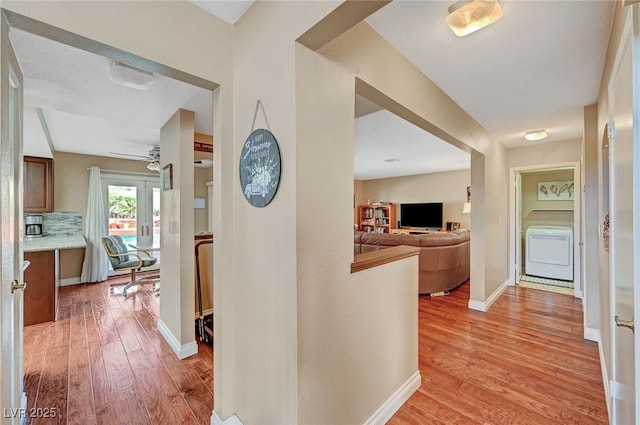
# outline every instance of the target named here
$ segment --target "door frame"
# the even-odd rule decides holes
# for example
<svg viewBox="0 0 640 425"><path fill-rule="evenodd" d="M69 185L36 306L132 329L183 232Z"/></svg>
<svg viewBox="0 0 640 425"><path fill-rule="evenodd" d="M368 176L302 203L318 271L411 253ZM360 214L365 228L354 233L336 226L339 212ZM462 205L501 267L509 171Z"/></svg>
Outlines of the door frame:
<svg viewBox="0 0 640 425"><path fill-rule="evenodd" d="M138 190L135 194L139 195L141 188L144 192L144 203L142 207L143 212L153 208L153 188L156 187L160 190L160 177L151 175L146 176L134 175L105 173L101 175L101 183L105 200L108 201L108 186L110 185L117 185L114 183L122 183L122 186L136 186ZM105 213L106 221L105 225L107 226L104 230L108 235L108 202L104 203L106 209ZM137 245L147 247L145 244L138 241ZM150 188L146 184L149 182L153 183ZM136 233L139 237L138 227L136 225ZM138 222L140 218L137 213L136 218ZM151 228L153 231L153 225L151 222ZM151 242L153 242L153 236L151 236ZM138 207L138 198L137 200L137 209Z"/></svg>
<svg viewBox="0 0 640 425"><path fill-rule="evenodd" d="M612 124L612 113L611 108L614 103L614 82L619 71L621 62L628 48L631 52L631 78L632 92L636 93L638 88L637 79L640 73L640 43L637 39L640 32L640 13L637 5L634 4L627 8L622 31L616 49L616 53L611 73L607 82L607 117L609 158L608 169L608 213L610 218L609 275L609 313L608 322L610 334L610 369L607 374L609 378L608 389L605 393L609 396L607 400L610 420L614 423L618 420L615 399L622 400L633 397L635 405L635 422L640 421L640 406L637 388L640 381L640 337L634 334L633 338L635 371L634 376L634 388L630 389L616 379L616 359L617 353L616 332L625 330L617 328L613 317L617 314L616 298L615 267L614 261L615 251L614 237L616 232L614 224L615 216L616 186L615 168L612 161L615 155L616 126ZM632 100L633 104L633 181L637 182L640 176L640 149L638 145L640 141L640 129L638 125L640 121L640 100L638 95L634 95ZM634 323L638 321L640 314L637 307L640 302L640 278L636 266L633 281ZM638 218L640 210L640 185L634 185L633 192L633 216L634 236L638 233ZM633 237L634 261L637 265L640 254L640 239Z"/></svg>
<svg viewBox="0 0 640 425"><path fill-rule="evenodd" d="M13 157L5 156L5 161L12 163L12 174L8 177L14 181L2 195L2 202L10 214L3 218L2 231L9 230L9 238L3 242L0 251L11 245L7 254L11 261L2 254L3 277L0 295L2 310L0 317L0 332L3 347L0 351L0 365L2 369L0 373L3 377L0 389L0 399L3 409L3 423L18 424L27 420L27 399L24 386L24 294L22 289L14 290L13 283L24 283L23 231L24 227L23 208L23 127L23 75L9 39L10 25L4 11L0 11L2 45L1 54L2 68L6 68L9 81L1 81L2 103L10 106L2 111L4 125L2 136L6 143L14 143L9 149ZM14 89L17 95L15 101L17 113L11 114L11 94ZM7 124L13 119L11 127Z"/></svg>
<svg viewBox="0 0 640 425"><path fill-rule="evenodd" d="M521 259L517 258L518 249L517 244L521 244L521 237L516 234L519 221L517 214L518 209L516 204L521 197L521 189L516 186L516 175L528 171L537 171L573 168L575 190L574 195L574 218L573 222L574 230L574 296L585 301L586 293L583 286L584 284L582 272L582 257L581 250L584 249L582 227L582 173L580 160L571 162L531 165L510 168L509 215L509 259L510 263L509 280L509 286L515 286L518 270L522 268ZM583 326L587 315L586 310L583 315ZM587 302L583 302L583 306L587 306Z"/></svg>
<svg viewBox="0 0 640 425"><path fill-rule="evenodd" d="M220 84L164 64L74 33L67 29L61 28L15 12L0 6L0 14L5 17L8 23L8 29L14 28L117 61L147 71L155 73L202 88L210 90L213 104L214 140L223 140L222 133L222 111L229 111L230 102L222 93ZM216 406L232 403L230 397L222 397L229 391L225 389L232 384L224 384L222 378L223 371L220 353L224 345L232 346L235 336L229 329L231 325L221 326L220 321L216 321L216 331L218 341L228 341L228 344L217 344L214 348L214 359L218 359L216 373L214 377L214 386L220 389L215 392ZM235 293L232 286L225 284L223 280L216 280L218 294L215 299L217 312L228 311L232 314L227 316L226 323L233 323L233 312L224 306L233 304ZM224 371L229 376L233 376L236 364L226 361ZM215 196L221 196L219 188L224 186L215 184ZM219 164L223 159L215 160L214 168L220 170L215 164ZM214 256L220 255L221 251L214 251ZM224 178L229 173L223 173ZM2 320L0 316L0 326ZM26 407L26 397L24 401Z"/></svg>

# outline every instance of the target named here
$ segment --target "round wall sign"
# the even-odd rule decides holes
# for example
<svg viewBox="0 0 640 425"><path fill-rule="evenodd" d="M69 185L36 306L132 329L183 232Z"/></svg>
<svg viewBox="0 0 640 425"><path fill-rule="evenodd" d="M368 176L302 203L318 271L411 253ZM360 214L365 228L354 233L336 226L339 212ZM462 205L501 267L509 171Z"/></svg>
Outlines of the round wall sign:
<svg viewBox="0 0 640 425"><path fill-rule="evenodd" d="M250 134L243 145L240 158L239 172L241 187L245 197L252 206L259 207L263 207L269 204L275 195L277 191L279 184L281 172L281 158L278 144L275 138L271 132L265 129L257 129Z"/></svg>

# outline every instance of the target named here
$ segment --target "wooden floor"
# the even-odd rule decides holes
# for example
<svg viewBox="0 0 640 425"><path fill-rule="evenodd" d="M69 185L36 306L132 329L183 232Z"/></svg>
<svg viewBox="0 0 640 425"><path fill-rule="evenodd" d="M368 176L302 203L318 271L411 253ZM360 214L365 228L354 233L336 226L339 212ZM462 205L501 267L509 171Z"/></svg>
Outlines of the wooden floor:
<svg viewBox="0 0 640 425"><path fill-rule="evenodd" d="M433 424L536 425L607 424L607 416L596 344L583 340L581 302L570 296L514 287L507 289L486 314L468 310L469 288L468 283L444 297L420 297L419 364L422 376L422 386L389 422L394 425ZM32 418L30 424L209 424L212 408L212 351L200 344L198 356L179 361L157 331L158 301L148 287L125 300L122 296L109 296L107 284L61 287L59 320L54 323L33 326L25 328L25 359L26 389L30 407L56 408L57 418Z"/></svg>
<svg viewBox="0 0 640 425"><path fill-rule="evenodd" d="M76 424L80 425L103 424L209 424L213 406L213 352L208 346L200 344L198 354L187 359L180 361L157 330L157 319L159 315L159 297L154 296L148 284L126 298L109 295L108 283L86 284L60 288L58 321L26 327L24 335L25 347L25 389L28 399L28 407L42 409L33 411L41 416L54 412L55 418L31 417L29 424Z"/></svg>
<svg viewBox="0 0 640 425"><path fill-rule="evenodd" d="M537 425L600 424L608 423L597 345L583 339L581 301L570 296L525 288L509 287L486 314L468 310L469 288L468 283L444 297L419 297L419 366L422 377L422 385L388 423L395 425L416 424L471 424L500 425L533 424Z"/></svg>

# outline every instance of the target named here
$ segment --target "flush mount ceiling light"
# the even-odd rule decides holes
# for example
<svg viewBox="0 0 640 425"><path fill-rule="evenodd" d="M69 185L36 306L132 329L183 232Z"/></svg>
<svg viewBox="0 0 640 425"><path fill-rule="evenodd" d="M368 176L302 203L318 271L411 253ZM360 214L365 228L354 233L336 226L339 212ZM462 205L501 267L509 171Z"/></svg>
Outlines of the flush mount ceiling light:
<svg viewBox="0 0 640 425"><path fill-rule="evenodd" d="M536 141L541 140L547 137L548 133L543 129L537 129L539 130L534 130L526 132L524 136L526 140L532 141Z"/></svg>
<svg viewBox="0 0 640 425"><path fill-rule="evenodd" d="M448 7L449 14L446 19L446 22L456 36L460 37L465 36L493 23L502 18L502 9L497 0L461 0Z"/></svg>
<svg viewBox="0 0 640 425"><path fill-rule="evenodd" d="M114 61L111 66L109 74L109 78L113 81L121 85L138 90L147 90L152 86L155 81L155 77L153 73L145 71Z"/></svg>

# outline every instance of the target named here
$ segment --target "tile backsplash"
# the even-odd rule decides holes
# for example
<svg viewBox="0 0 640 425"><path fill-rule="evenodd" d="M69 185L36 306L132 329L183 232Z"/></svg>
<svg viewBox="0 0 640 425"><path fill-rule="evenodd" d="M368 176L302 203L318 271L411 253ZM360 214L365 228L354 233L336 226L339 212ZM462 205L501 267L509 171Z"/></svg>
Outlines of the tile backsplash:
<svg viewBox="0 0 640 425"><path fill-rule="evenodd" d="M53 235L69 235L82 233L82 214L78 212L54 212L52 213L42 213L43 221L43 232Z"/></svg>

